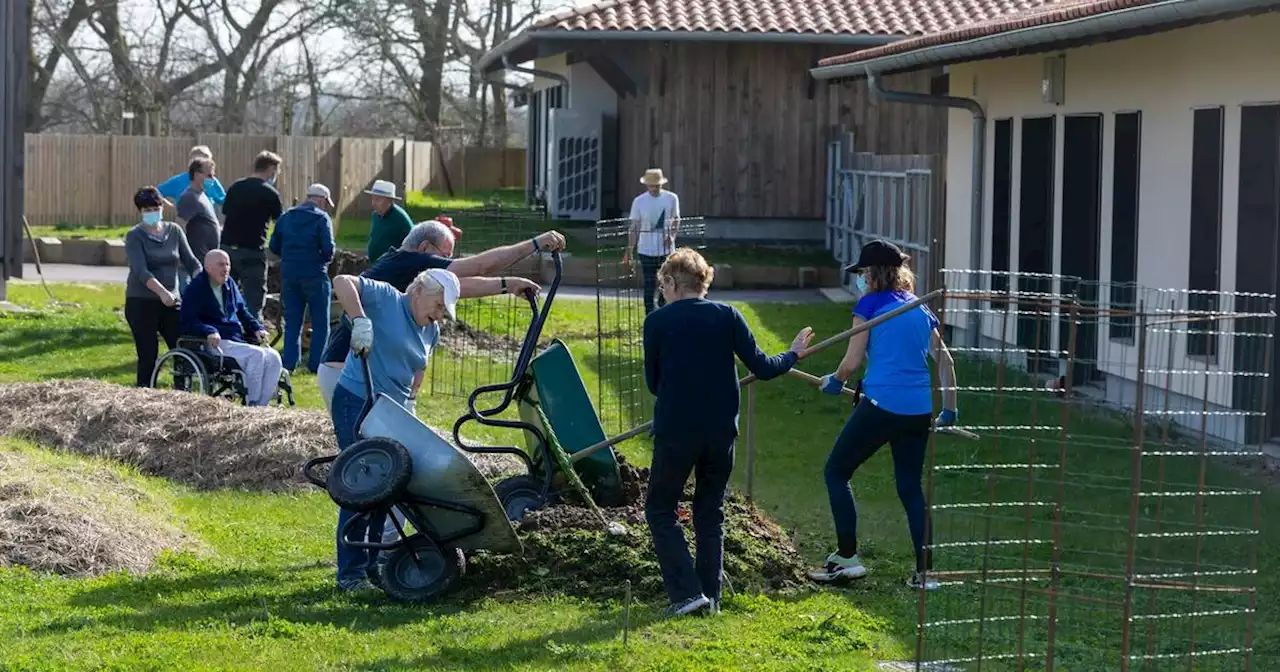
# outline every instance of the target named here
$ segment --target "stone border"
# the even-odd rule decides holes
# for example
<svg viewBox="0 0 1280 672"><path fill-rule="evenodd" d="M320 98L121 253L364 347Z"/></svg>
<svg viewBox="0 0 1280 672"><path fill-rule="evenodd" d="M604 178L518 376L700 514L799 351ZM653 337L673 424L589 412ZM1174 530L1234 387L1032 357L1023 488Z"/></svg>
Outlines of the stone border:
<svg viewBox="0 0 1280 672"><path fill-rule="evenodd" d="M713 288L718 290L811 289L837 286L841 283L837 267L736 265L716 264ZM37 238L34 245L30 239L24 238L24 263L35 263L33 248L38 249L41 262L93 266L128 266L123 239L51 238ZM592 286L596 284L596 261L593 255L577 257L567 252L563 256L563 284L567 286ZM510 273L538 281L549 281L553 270L550 258L544 255L539 262L536 258L516 265Z"/></svg>

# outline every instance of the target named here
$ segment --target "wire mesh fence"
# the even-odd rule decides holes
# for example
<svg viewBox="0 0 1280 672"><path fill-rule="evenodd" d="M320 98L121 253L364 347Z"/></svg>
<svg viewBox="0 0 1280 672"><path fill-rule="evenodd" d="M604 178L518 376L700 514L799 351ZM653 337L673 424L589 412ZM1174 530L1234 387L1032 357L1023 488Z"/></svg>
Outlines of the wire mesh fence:
<svg viewBox="0 0 1280 672"><path fill-rule="evenodd" d="M439 347L432 355L423 389L431 394L466 397L479 385L505 381L509 376L532 315L526 299L509 295L460 300L457 305L457 320L444 322ZM513 208L494 203L483 207L442 211L462 232L455 246L455 258L481 253L495 247L528 241L550 228L547 214L544 208ZM542 255L536 254L502 273L538 279Z"/></svg>
<svg viewBox="0 0 1280 672"><path fill-rule="evenodd" d="M631 259L632 263L624 263L624 254L628 246L631 224L629 219L600 220L596 225L596 255L598 408L602 424L610 434L619 433L649 420L652 412L652 398L645 385L643 367L643 325L646 314L643 259ZM702 216L679 219L675 247L688 247L701 251L706 248L706 226ZM659 303L657 291L653 299L655 307Z"/></svg>
<svg viewBox="0 0 1280 672"><path fill-rule="evenodd" d="M1261 489L1253 477L1263 458L1260 445L1270 437L1273 295L1159 289L1084 281L1066 276L943 270L947 292L941 319L950 324L957 361L957 392L967 428L983 436L973 444L937 435L932 442L925 480L930 507L932 574L942 588L920 593L916 669L1251 670Z"/></svg>

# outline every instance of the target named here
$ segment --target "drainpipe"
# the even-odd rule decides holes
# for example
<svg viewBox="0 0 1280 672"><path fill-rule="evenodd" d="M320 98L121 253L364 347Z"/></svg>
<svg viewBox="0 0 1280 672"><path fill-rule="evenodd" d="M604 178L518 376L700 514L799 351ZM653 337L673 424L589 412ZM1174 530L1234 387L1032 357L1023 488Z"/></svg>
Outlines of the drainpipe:
<svg viewBox="0 0 1280 672"><path fill-rule="evenodd" d="M971 241L970 268L977 271L983 268L982 249L984 238L983 225L984 201L983 197L986 117L984 110L979 102L970 98L943 96L911 92L884 90L878 75L868 69L866 73L872 95L885 101L928 106L967 109L973 116L973 141L971 176L971 212L970 219ZM980 315L975 311L969 313L966 329L971 347L980 347ZM981 274L974 272L970 274L970 289L976 291L981 289Z"/></svg>

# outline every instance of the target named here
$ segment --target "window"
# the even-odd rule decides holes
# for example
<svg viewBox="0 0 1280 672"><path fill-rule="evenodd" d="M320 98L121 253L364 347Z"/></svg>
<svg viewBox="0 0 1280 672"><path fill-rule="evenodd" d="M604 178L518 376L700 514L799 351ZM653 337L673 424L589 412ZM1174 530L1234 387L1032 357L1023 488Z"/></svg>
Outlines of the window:
<svg viewBox="0 0 1280 672"><path fill-rule="evenodd" d="M1189 289L1194 290L1188 297L1187 306L1193 313L1217 310L1217 294L1196 294L1195 290L1215 292L1220 288L1220 256L1222 185L1223 125L1223 107L1194 110L1190 210L1190 238ZM1188 323L1187 355L1215 358L1217 352L1217 324L1212 321Z"/></svg>
<svg viewBox="0 0 1280 672"><path fill-rule="evenodd" d="M994 121L992 220L992 246L991 271L1008 272L1010 267L1011 206L1012 180L1012 139L1013 121L1009 118ZM1009 279L1007 275L996 274L991 276L991 290L993 294L1007 292L1009 287ZM999 301L992 301L992 305L997 305Z"/></svg>
<svg viewBox="0 0 1280 672"><path fill-rule="evenodd" d="M1115 114L1114 138L1112 212L1111 289L1110 306L1113 311L1136 311L1137 294L1136 289L1137 271L1138 229L1141 137L1141 111ZM1135 321L1133 315L1113 314L1110 321L1110 339L1133 342L1135 336Z"/></svg>

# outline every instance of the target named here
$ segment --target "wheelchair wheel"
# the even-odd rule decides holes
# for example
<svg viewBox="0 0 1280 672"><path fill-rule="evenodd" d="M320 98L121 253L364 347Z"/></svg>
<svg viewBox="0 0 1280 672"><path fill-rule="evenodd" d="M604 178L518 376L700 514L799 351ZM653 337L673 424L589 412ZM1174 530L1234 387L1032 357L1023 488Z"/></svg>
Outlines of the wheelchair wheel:
<svg viewBox="0 0 1280 672"><path fill-rule="evenodd" d="M206 368L198 358L185 349L170 349L156 361L150 381L151 387L161 389L170 389L201 394L208 394L210 389L210 377Z"/></svg>

